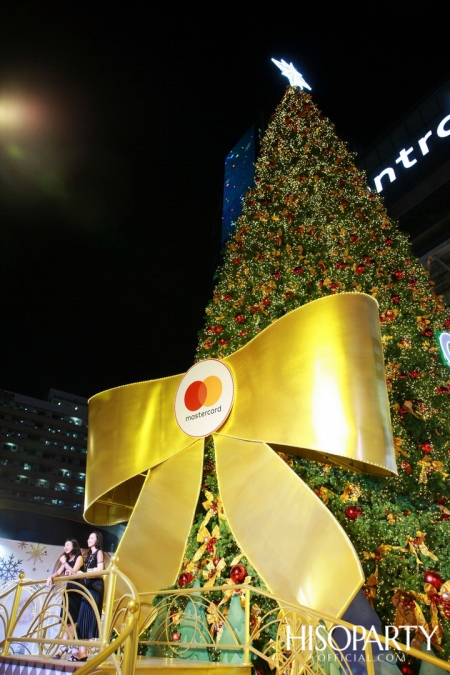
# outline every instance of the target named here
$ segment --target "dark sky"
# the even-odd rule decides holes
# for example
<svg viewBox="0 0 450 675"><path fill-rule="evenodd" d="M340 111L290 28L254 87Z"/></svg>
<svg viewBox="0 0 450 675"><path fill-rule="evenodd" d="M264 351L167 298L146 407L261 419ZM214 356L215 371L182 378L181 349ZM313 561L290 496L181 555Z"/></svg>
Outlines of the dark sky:
<svg viewBox="0 0 450 675"><path fill-rule="evenodd" d="M0 10L0 273L1 295L0 388L41 398L51 386L85 396L117 385L184 372L192 363L205 305L211 295L213 271L217 265L224 158L262 109L271 115L288 82L271 62L271 56L293 62L313 89L313 97L341 134L364 145L370 143L450 73L448 50L449 11L441 1L422 4L342 2L329 11L324 3L273 3L267 8L239 3L136 3L5 0ZM8 126L1 111L11 99L26 112L15 127Z"/></svg>

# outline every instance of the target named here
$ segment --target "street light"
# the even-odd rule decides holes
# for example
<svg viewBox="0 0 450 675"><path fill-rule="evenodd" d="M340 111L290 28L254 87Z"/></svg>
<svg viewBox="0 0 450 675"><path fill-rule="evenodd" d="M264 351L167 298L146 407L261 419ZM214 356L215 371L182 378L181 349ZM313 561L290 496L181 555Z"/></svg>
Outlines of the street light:
<svg viewBox="0 0 450 675"><path fill-rule="evenodd" d="M16 101L11 98L0 98L0 128L9 129L17 126L21 126L26 120L27 114L25 105Z"/></svg>

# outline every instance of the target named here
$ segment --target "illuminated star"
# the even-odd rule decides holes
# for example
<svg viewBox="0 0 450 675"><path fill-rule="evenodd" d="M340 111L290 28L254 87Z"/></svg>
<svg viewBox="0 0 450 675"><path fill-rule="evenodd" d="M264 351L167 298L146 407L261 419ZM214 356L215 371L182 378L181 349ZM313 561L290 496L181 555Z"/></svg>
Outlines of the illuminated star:
<svg viewBox="0 0 450 675"><path fill-rule="evenodd" d="M278 61L272 58L271 60L278 66L284 76L288 78L291 86L297 86L301 88L301 89L305 88L311 91L311 88L306 82L303 77L295 68L292 63L288 64L284 60Z"/></svg>

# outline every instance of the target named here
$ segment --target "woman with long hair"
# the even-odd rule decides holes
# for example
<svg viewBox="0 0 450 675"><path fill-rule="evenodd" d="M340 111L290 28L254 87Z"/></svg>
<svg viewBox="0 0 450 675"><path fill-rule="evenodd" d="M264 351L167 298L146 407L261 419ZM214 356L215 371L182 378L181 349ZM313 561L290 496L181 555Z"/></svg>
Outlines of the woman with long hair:
<svg viewBox="0 0 450 675"><path fill-rule="evenodd" d="M48 587L52 586L54 578L60 576L72 576L84 571L84 561L77 539L67 539L64 546L64 554L59 558L60 565L56 571L48 577L46 584ZM67 611L68 615L67 631L63 632L63 640L74 639L74 633L77 623L79 615L82 598L79 587L72 583L67 583L66 588L68 603ZM62 645L53 657L55 659L61 659L64 653L68 650L67 646ZM63 616L63 608L60 615Z"/></svg>
<svg viewBox="0 0 450 675"><path fill-rule="evenodd" d="M77 633L80 640L87 640L99 637L99 628L96 615L94 610L87 598L83 598L81 604L78 619ZM100 571L104 569L103 546L102 536L100 532L94 531L89 535L88 542L89 552L85 562L85 572ZM100 617L102 613L104 590L104 585L103 576L95 578L86 578L86 587L98 610ZM77 654L71 656L70 661L87 661L87 648L82 646L79 649Z"/></svg>

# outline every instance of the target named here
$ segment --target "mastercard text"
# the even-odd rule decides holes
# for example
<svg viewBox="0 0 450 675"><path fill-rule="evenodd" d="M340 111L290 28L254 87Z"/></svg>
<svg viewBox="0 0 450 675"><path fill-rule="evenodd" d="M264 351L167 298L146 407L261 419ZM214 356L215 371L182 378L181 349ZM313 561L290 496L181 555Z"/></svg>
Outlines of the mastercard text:
<svg viewBox="0 0 450 675"><path fill-rule="evenodd" d="M212 409L199 412L193 415L190 415L186 416L186 421L191 421L197 419L197 418L206 416L221 412L221 405L216 408L212 408Z"/></svg>

